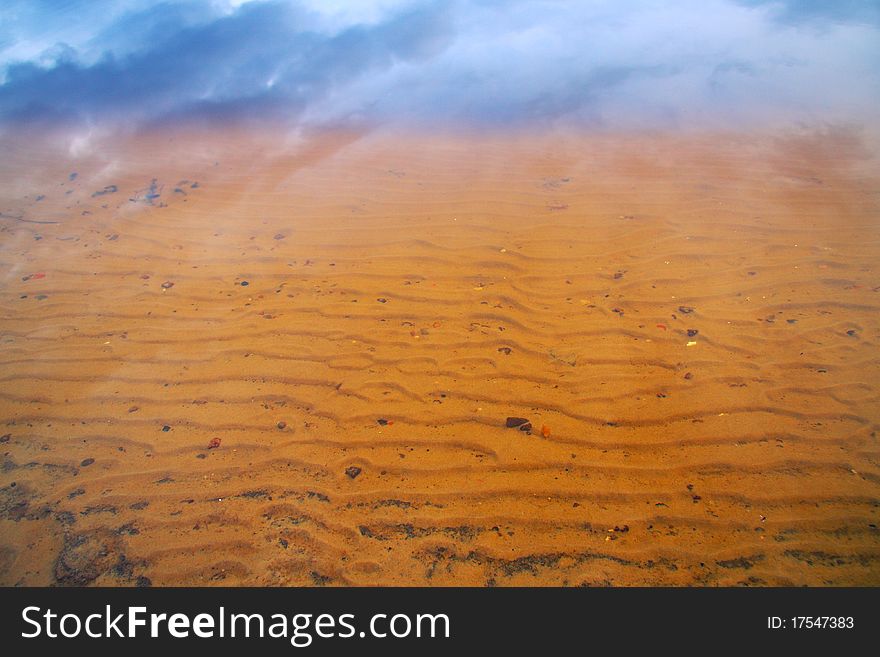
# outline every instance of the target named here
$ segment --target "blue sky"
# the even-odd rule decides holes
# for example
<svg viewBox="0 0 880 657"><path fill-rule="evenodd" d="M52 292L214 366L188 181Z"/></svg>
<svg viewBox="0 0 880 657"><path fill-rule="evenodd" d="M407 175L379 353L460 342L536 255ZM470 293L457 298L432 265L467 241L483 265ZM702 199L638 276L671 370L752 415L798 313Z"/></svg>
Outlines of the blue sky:
<svg viewBox="0 0 880 657"><path fill-rule="evenodd" d="M277 118L303 124L385 123L509 125L561 121L613 127L696 125L727 127L753 122L875 122L880 99L880 0L736 0L626 1L448 0L270 1L195 0L190 2L5 0L0 7L0 123L23 121L93 123L174 121L179 118Z"/></svg>

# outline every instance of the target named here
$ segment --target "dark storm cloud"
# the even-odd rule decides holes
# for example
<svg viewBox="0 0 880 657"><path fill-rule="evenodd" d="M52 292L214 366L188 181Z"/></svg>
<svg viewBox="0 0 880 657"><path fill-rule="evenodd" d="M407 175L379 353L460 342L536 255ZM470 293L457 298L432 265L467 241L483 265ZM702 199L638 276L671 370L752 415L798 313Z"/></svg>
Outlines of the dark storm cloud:
<svg viewBox="0 0 880 657"><path fill-rule="evenodd" d="M329 35L310 30L304 11L287 3L248 3L232 13L205 21L206 5L200 14L197 6L160 5L122 18L102 34L104 42L116 39L131 51L119 56L109 49L95 63L82 63L70 47L56 46L51 63L27 62L8 64L4 83L0 88L0 115L8 118L61 117L78 118L111 116L145 118L196 111L224 113L276 111L293 114L322 97L328 89L399 61L416 60L433 55L448 41L449 22L440 4L431 4L403 12L375 26L355 25Z"/></svg>
<svg viewBox="0 0 880 657"><path fill-rule="evenodd" d="M429 2L414 0L316 0L257 2L222 0L159 3L137 0L110 3L17 1L0 8L0 120L140 121L187 117L277 117L312 123L353 121L509 123L566 120L606 125L648 125L697 122L721 124L749 120L866 120L880 101L878 2L799 0L661 0L570 2L550 0L457 0Z"/></svg>

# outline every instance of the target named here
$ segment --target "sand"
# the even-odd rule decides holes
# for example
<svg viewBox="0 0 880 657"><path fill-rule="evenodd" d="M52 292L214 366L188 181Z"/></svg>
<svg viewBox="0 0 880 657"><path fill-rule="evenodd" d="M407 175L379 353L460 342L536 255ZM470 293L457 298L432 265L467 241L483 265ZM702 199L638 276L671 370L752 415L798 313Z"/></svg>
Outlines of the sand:
<svg viewBox="0 0 880 657"><path fill-rule="evenodd" d="M0 452L0 585L759 585L880 585L880 370L880 165L860 133L844 130L731 133L600 134L562 130L500 134L364 131L288 134L278 129L229 127L113 135L6 135L0 165ZM532 433L504 426L509 416L529 419Z"/></svg>

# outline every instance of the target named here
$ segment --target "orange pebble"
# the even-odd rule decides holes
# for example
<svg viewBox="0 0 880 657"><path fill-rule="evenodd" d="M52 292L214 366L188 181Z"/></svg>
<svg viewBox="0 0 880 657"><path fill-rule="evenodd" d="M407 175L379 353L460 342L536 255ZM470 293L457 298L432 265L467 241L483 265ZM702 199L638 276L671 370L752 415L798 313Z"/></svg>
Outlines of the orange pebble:
<svg viewBox="0 0 880 657"><path fill-rule="evenodd" d="M667 326L664 324L659 323L655 325L659 328L663 330L667 330Z"/></svg>
<svg viewBox="0 0 880 657"><path fill-rule="evenodd" d="M221 440L219 437L215 437L210 440L210 441L208 445L208 449L212 449L219 448L221 444Z"/></svg>
<svg viewBox="0 0 880 657"><path fill-rule="evenodd" d="M542 425L541 432L542 436L545 438L549 438L551 434L551 432L548 426L546 425Z"/></svg>

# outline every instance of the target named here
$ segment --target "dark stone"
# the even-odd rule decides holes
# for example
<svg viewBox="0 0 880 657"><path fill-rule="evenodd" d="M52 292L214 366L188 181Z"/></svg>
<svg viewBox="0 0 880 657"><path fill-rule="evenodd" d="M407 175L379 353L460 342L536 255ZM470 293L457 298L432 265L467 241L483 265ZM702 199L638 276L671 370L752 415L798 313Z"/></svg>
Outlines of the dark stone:
<svg viewBox="0 0 880 657"><path fill-rule="evenodd" d="M310 574L312 579L315 586L323 586L331 582L332 582L332 578L319 573L313 570Z"/></svg>
<svg viewBox="0 0 880 657"><path fill-rule="evenodd" d="M161 284L162 289L169 289L173 287L174 283L170 281L166 281Z"/></svg>
<svg viewBox="0 0 880 657"><path fill-rule="evenodd" d="M732 569L736 568L749 570L754 566L756 562L760 562L764 559L763 555L754 555L756 556L742 557L726 560L716 561L716 564L720 567L728 569Z"/></svg>
<svg viewBox="0 0 880 657"><path fill-rule="evenodd" d="M90 584L117 564L121 554L121 543L119 538L106 530L101 529L88 532L65 535L63 546L54 564L53 575L56 583L65 586L85 586Z"/></svg>
<svg viewBox="0 0 880 657"><path fill-rule="evenodd" d="M678 306L678 311L684 314L690 314L694 312L696 310L692 307L684 306Z"/></svg>
<svg viewBox="0 0 880 657"><path fill-rule="evenodd" d="M169 425L164 425L162 428L163 433L164 432L166 432L170 431L171 427Z"/></svg>
<svg viewBox="0 0 880 657"><path fill-rule="evenodd" d="M278 429L281 430L285 429L287 427L287 423L284 421L279 421L276 426L277 426Z"/></svg>
<svg viewBox="0 0 880 657"><path fill-rule="evenodd" d="M131 536L140 534L139 530L134 523L126 523L118 528L115 533L120 536L125 535Z"/></svg>
<svg viewBox="0 0 880 657"><path fill-rule="evenodd" d="M354 479L359 476L362 472L362 468L355 466L349 466L345 471L345 473L349 478Z"/></svg>
<svg viewBox="0 0 880 657"><path fill-rule="evenodd" d="M384 426L388 425L388 420L383 418L379 418L378 420L377 418L377 423L382 426Z"/></svg>
<svg viewBox="0 0 880 657"><path fill-rule="evenodd" d="M693 337L697 335L699 331L695 329L688 329L687 332L687 336L689 337Z"/></svg>
<svg viewBox="0 0 880 657"><path fill-rule="evenodd" d="M249 286L249 282L247 281L242 281L240 282L240 286L246 287L244 286Z"/></svg>
<svg viewBox="0 0 880 657"><path fill-rule="evenodd" d="M87 458L83 460L82 460L80 464L81 467L86 467L94 463L95 462L95 458Z"/></svg>
<svg viewBox="0 0 880 657"><path fill-rule="evenodd" d="M265 499L270 497L268 490L255 489L257 490L252 490L246 491L236 496L250 499Z"/></svg>
<svg viewBox="0 0 880 657"><path fill-rule="evenodd" d="M115 193L118 191L118 187L115 185L108 185L110 186L105 186L102 190L94 192L91 197L97 197L102 196L108 194Z"/></svg>
<svg viewBox="0 0 880 657"><path fill-rule="evenodd" d="M526 424L529 424L529 420L525 418L517 417L508 417L506 420L506 428L514 428L519 427Z"/></svg>

